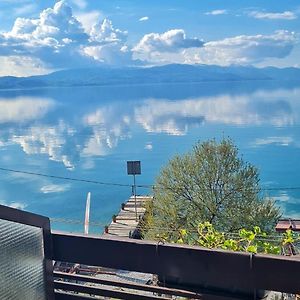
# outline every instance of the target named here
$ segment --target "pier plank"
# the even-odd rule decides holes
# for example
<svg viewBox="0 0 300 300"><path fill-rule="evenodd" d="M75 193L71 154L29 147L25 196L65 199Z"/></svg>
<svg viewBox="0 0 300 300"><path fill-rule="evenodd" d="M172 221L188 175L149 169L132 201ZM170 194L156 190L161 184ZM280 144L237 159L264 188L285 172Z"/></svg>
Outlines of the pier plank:
<svg viewBox="0 0 300 300"><path fill-rule="evenodd" d="M130 237L132 233L138 229L138 226L146 211L145 204L149 201L153 200L153 196L136 196L136 203L137 219L136 221L135 204L135 199L132 195L125 204L123 210L122 208L116 216L116 223L112 220L108 227L108 231L106 234L104 231L104 235L108 235L124 237Z"/></svg>

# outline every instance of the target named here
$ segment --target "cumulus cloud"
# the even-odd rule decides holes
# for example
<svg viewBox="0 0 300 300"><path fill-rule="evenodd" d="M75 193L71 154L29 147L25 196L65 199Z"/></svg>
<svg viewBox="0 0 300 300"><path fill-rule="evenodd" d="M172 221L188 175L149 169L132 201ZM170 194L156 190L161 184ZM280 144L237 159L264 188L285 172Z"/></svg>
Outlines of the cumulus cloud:
<svg viewBox="0 0 300 300"><path fill-rule="evenodd" d="M55 3L54 8L48 8L41 12L38 19L17 18L11 31L0 34L0 44L1 46L0 55L19 58L30 57L41 60L45 66L52 66L55 68L62 68L66 66L71 66L75 59L79 59L79 45L88 42L88 36L85 32L81 24L72 14L72 9L62 1Z"/></svg>
<svg viewBox="0 0 300 300"><path fill-rule="evenodd" d="M104 19L104 21L94 25L90 33L90 40L93 42L98 42L102 44L107 43L111 43L124 41L127 35L127 31L123 31L114 28L112 23L109 19Z"/></svg>
<svg viewBox="0 0 300 300"><path fill-rule="evenodd" d="M257 19L261 19L278 20L292 20L297 19L297 15L293 12L289 11L279 12L281 13L263 12L257 11L253 11L249 13L249 16L253 17Z"/></svg>
<svg viewBox="0 0 300 300"><path fill-rule="evenodd" d="M122 57L122 61L131 60L131 54L127 49L126 42L127 32L114 28L110 20L106 19L99 21L101 13L94 11L84 14L79 14L78 17L74 16L71 7L63 1L58 1L53 8L48 8L42 11L37 19L17 18L11 30L7 32L0 33L0 58L5 62L7 67L20 62L25 62L23 67L19 66L19 74L14 74L23 76L28 75L21 72L22 69L26 71L27 65L32 64L40 65L40 71L47 69L49 70L93 65L98 62L101 63L109 63L120 62L120 57ZM80 5L86 2L84 1L75 1ZM8 68L9 76L14 68ZM113 59L114 55L118 58Z"/></svg>
<svg viewBox="0 0 300 300"><path fill-rule="evenodd" d="M208 12L206 12L205 15L222 15L227 14L227 10L223 9L217 9L219 10L215 10Z"/></svg>
<svg viewBox="0 0 300 300"><path fill-rule="evenodd" d="M43 10L37 18L17 18L10 31L0 33L0 76L7 75L24 76L42 74L59 69L86 67L104 64L123 66L141 65L140 59L144 64L181 63L187 63L192 64L197 63L227 65L232 64L255 64L269 58L282 58L289 55L297 40L295 33L281 30L269 35L244 35L227 38L221 40L204 42L199 38L189 38L183 29L172 29L163 33L150 33L143 36L135 46L128 45L128 31L115 28L109 19L103 19L103 14L99 10L81 11L74 14L71 7L63 0L55 3L54 7ZM297 17L294 13L288 11L281 13L252 12L252 16L256 18L283 19L292 19ZM87 0L68 0L78 8L82 10L87 8L88 4ZM228 13L225 9L218 9L205 13L209 15L220 15ZM142 16L139 21L147 21L150 17ZM23 9L30 9L29 5ZM26 5L32 4L26 1Z"/></svg>
<svg viewBox="0 0 300 300"><path fill-rule="evenodd" d="M132 53L125 44L127 36L127 31L123 31L114 28L112 23L109 19L104 19L104 21L94 25L90 32L90 46L83 47L83 53L87 56L91 57L95 60L102 63L114 65L116 64L125 65L132 61Z"/></svg>
<svg viewBox="0 0 300 300"><path fill-rule="evenodd" d="M179 50L188 48L197 47L201 47L204 42L196 38L187 38L184 30L180 29L173 29L168 31L161 34L157 33L151 33L144 36L134 48L133 51L137 52L148 53L153 51L164 52L175 52Z"/></svg>
<svg viewBox="0 0 300 300"><path fill-rule="evenodd" d="M54 9L48 8L40 13L39 19L30 19L18 18L15 23L11 32L6 35L13 38L22 38L20 39L34 38L33 42L38 43L49 45L48 40L45 41L44 39L54 39L58 46L63 39L69 39L75 42L82 42L88 38L84 32L81 23L72 15L72 11L71 7L66 4L62 1L55 3Z"/></svg>
<svg viewBox="0 0 300 300"><path fill-rule="evenodd" d="M130 51L127 46L122 46L117 43L109 43L109 44L94 46L85 47L83 51L87 56L94 58L94 60L107 64L114 65L125 65L131 62L132 55Z"/></svg>
<svg viewBox="0 0 300 300"><path fill-rule="evenodd" d="M82 25L86 33L90 33L91 30L95 24L97 24L102 17L102 13L100 11L96 10L92 10L92 11L76 13L76 17L78 20Z"/></svg>
<svg viewBox="0 0 300 300"><path fill-rule="evenodd" d="M284 30L279 30L269 35L257 34L259 35L242 35L214 41L204 42L196 38L187 38L185 32L181 29L174 29L161 34L153 33L145 35L133 49L134 57L146 61L154 63L169 63L206 64L227 65L236 64L245 65L258 63L270 58L283 58L287 57L298 42L298 37L296 33Z"/></svg>
<svg viewBox="0 0 300 300"><path fill-rule="evenodd" d="M145 17L142 17L138 20L142 22L143 21L148 21L149 19L149 17L147 16L143 16Z"/></svg>
<svg viewBox="0 0 300 300"><path fill-rule="evenodd" d="M48 66L46 66L44 62L40 59L36 57L23 56L13 55L8 56L0 56L0 66L1 64L0 72L0 76L4 76L8 75L13 76L28 76L45 74L49 73L52 69Z"/></svg>
<svg viewBox="0 0 300 300"><path fill-rule="evenodd" d="M243 35L205 43L203 48L197 51L185 51L186 61L191 63L193 62L223 65L238 64L251 64L260 62L268 58L283 58L289 55L298 41L296 34L293 32L282 30L280 30L270 35Z"/></svg>
<svg viewBox="0 0 300 300"><path fill-rule="evenodd" d="M158 62L170 61L176 62L176 58L181 51L185 49L202 47L204 42L196 38L188 38L184 30L182 29L173 29L168 31L161 34L155 33L146 34L138 43L132 50L134 53L134 58L142 60ZM175 54L175 57L172 57L172 54Z"/></svg>

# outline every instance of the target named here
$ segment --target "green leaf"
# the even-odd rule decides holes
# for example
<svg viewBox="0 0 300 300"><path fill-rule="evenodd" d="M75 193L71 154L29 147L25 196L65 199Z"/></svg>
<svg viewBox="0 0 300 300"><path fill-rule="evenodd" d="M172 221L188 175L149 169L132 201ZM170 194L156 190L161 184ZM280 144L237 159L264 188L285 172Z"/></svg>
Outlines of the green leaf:
<svg viewBox="0 0 300 300"><path fill-rule="evenodd" d="M257 253L257 246L255 245L251 245L247 247L246 250L248 252L253 253Z"/></svg>
<svg viewBox="0 0 300 300"><path fill-rule="evenodd" d="M256 235L261 233L261 230L259 226L254 226L253 230L254 228L254 232Z"/></svg>

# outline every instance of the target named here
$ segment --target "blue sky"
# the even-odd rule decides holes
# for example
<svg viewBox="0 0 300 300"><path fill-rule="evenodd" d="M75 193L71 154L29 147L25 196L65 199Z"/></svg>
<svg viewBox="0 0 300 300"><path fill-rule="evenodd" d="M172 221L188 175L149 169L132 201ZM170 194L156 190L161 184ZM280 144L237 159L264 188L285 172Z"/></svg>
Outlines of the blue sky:
<svg viewBox="0 0 300 300"><path fill-rule="evenodd" d="M40 0L0 0L0 76L8 75L23 76L48 73L60 69L106 65L117 66L128 66L137 65L148 66L174 63L231 65L235 64L244 65L285 67L290 66L300 67L300 48L299 43L300 21L300 2L295 0L291 1L236 1L162 0L103 1L71 0L60 1Z"/></svg>

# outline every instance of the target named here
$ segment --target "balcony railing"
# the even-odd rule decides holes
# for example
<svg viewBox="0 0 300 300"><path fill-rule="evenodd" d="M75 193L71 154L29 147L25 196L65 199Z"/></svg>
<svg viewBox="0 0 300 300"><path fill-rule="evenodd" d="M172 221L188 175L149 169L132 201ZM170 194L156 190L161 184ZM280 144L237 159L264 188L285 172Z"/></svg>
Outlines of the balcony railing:
<svg viewBox="0 0 300 300"><path fill-rule="evenodd" d="M243 253L208 249L199 247L173 244L166 244L149 241L85 235L56 232L50 232L46 218L6 208L0 205L0 264L5 265L6 269L1 271L0 280L1 285L0 294L1 300L23 300L48 299L63 300L94 299L98 296L123 299L169 299L170 295L194 299L257 299L262 298L266 290L276 291L295 294L300 293L300 258ZM85 266L93 266L96 271L98 266L103 270L109 269L130 271L157 275L157 283L153 285L125 280L120 280L107 276L90 276L78 274L52 271L48 264L50 260L81 265L81 270ZM35 263L41 262L40 253L35 253L34 248L38 244L27 244L31 233L37 234L31 227L41 229L38 239L33 235L36 243L43 237L44 256L45 276L40 280L46 284L39 283L38 287L47 289L44 297L24 296L27 288L31 288L31 295L35 293L37 288L24 285L23 281L27 282ZM14 293L10 289L23 289L13 297ZM29 254L27 250L30 245L35 245ZM22 225L28 226L19 235ZM19 269L17 273L13 270L17 265ZM36 276L43 276L39 272ZM24 235L25 230L28 237Z"/></svg>

